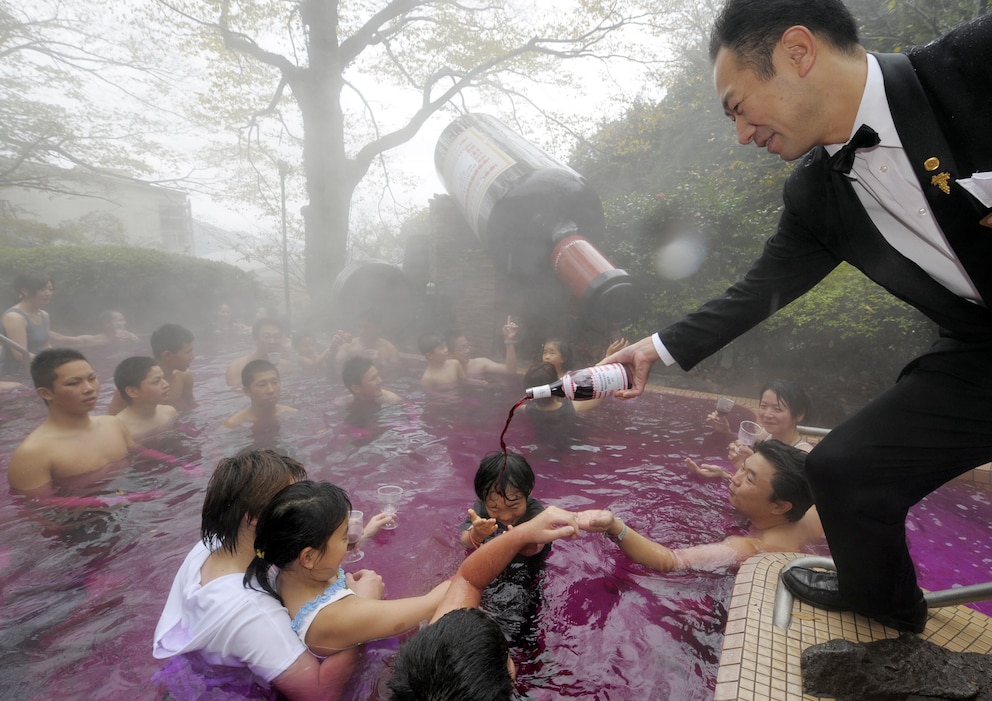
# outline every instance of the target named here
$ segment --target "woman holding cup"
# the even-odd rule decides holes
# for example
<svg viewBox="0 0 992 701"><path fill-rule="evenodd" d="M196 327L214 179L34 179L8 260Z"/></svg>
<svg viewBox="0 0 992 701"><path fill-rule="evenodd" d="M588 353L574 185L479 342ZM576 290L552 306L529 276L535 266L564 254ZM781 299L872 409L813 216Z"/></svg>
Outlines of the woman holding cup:
<svg viewBox="0 0 992 701"><path fill-rule="evenodd" d="M728 447L728 460L739 470L745 459L753 453L752 446L756 441L773 438L808 453L814 446L804 439L797 427L806 418L810 403L808 396L798 383L783 379L776 379L769 382L761 389L755 421L742 421L739 426L730 427L727 416L728 412L714 411L707 416L707 423L721 432L735 437ZM708 476L730 476L724 469L713 465L699 465L687 458L687 464L698 473Z"/></svg>

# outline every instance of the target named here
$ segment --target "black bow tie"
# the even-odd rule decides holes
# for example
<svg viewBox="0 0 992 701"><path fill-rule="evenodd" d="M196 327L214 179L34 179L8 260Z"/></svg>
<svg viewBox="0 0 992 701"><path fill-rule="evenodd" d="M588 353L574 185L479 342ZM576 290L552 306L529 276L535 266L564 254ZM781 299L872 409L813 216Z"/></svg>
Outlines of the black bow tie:
<svg viewBox="0 0 992 701"><path fill-rule="evenodd" d="M848 174L852 168L857 150L877 146L880 142L880 138L876 131L863 123L852 138L841 149L828 159L827 164L830 168L841 173Z"/></svg>

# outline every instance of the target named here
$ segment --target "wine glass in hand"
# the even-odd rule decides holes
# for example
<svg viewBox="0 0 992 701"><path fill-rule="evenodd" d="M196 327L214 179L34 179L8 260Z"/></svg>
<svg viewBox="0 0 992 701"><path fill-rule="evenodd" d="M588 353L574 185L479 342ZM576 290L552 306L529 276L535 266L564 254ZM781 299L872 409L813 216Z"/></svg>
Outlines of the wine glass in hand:
<svg viewBox="0 0 992 701"><path fill-rule="evenodd" d="M742 421L738 433L738 439L742 444L750 447L754 445L764 432L761 426L755 422L751 421Z"/></svg>
<svg viewBox="0 0 992 701"><path fill-rule="evenodd" d="M361 542L364 525L364 512L353 509L350 513L348 523L348 541L347 552L343 561L349 563L360 561L364 557L365 553L361 550Z"/></svg>
<svg viewBox="0 0 992 701"><path fill-rule="evenodd" d="M377 490L378 500L381 505L383 513L392 517L396 512L399 501L403 494L403 489L395 485L380 486ZM390 522L382 526L385 529L396 529L396 524L395 520L391 520Z"/></svg>

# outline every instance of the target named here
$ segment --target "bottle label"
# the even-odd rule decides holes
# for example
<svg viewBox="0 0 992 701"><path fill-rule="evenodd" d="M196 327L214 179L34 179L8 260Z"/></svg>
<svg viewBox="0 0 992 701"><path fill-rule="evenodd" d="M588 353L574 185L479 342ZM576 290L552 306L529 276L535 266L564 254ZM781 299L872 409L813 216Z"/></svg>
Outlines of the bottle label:
<svg viewBox="0 0 992 701"><path fill-rule="evenodd" d="M571 376L567 375L570 385L566 390L566 396L582 399L596 399L610 395L615 391L627 389L629 385L627 371L622 363L612 363L606 365L589 367L591 386L581 387L577 386Z"/></svg>
<svg viewBox="0 0 992 701"><path fill-rule="evenodd" d="M528 394L533 399L540 399L547 398L552 396L551 387L550 385L543 385L526 389Z"/></svg>
<svg viewBox="0 0 992 701"><path fill-rule="evenodd" d="M479 237L478 225L481 207L488 189L498 176L517 162L474 127L468 127L452 141L441 168L443 180L448 191L458 203L463 203L466 217Z"/></svg>

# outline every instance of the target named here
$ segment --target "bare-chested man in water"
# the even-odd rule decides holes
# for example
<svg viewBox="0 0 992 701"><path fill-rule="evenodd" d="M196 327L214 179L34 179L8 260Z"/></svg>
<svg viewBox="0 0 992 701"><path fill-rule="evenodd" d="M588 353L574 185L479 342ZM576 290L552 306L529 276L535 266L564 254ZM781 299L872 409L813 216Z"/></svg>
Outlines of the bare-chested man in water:
<svg viewBox="0 0 992 701"><path fill-rule="evenodd" d="M810 543L823 539L823 530L804 471L806 452L772 439L759 442L754 447L754 451L730 480L729 502L751 521L751 533L746 536L731 536L719 542L671 549L638 533L608 511L586 511L578 515L580 527L587 531L604 532L632 560L662 572L686 569L713 569L738 566L748 558L759 553L800 551Z"/></svg>
<svg viewBox="0 0 992 701"><path fill-rule="evenodd" d="M93 481L109 471L132 451L134 445L126 426L116 416L90 416L97 401L100 383L93 368L81 353L72 349L56 348L40 351L31 364L31 374L38 395L46 403L49 413L44 423L29 434L14 452L9 462L8 479L12 491L32 497L44 498L81 483Z"/></svg>
<svg viewBox="0 0 992 701"><path fill-rule="evenodd" d="M250 400L250 406L234 414L223 423L224 427L233 428L245 425L259 426L275 424L280 416L298 413L297 409L279 404L281 386L280 375L276 365L266 360L256 359L247 363L242 370L241 374L243 390Z"/></svg>

